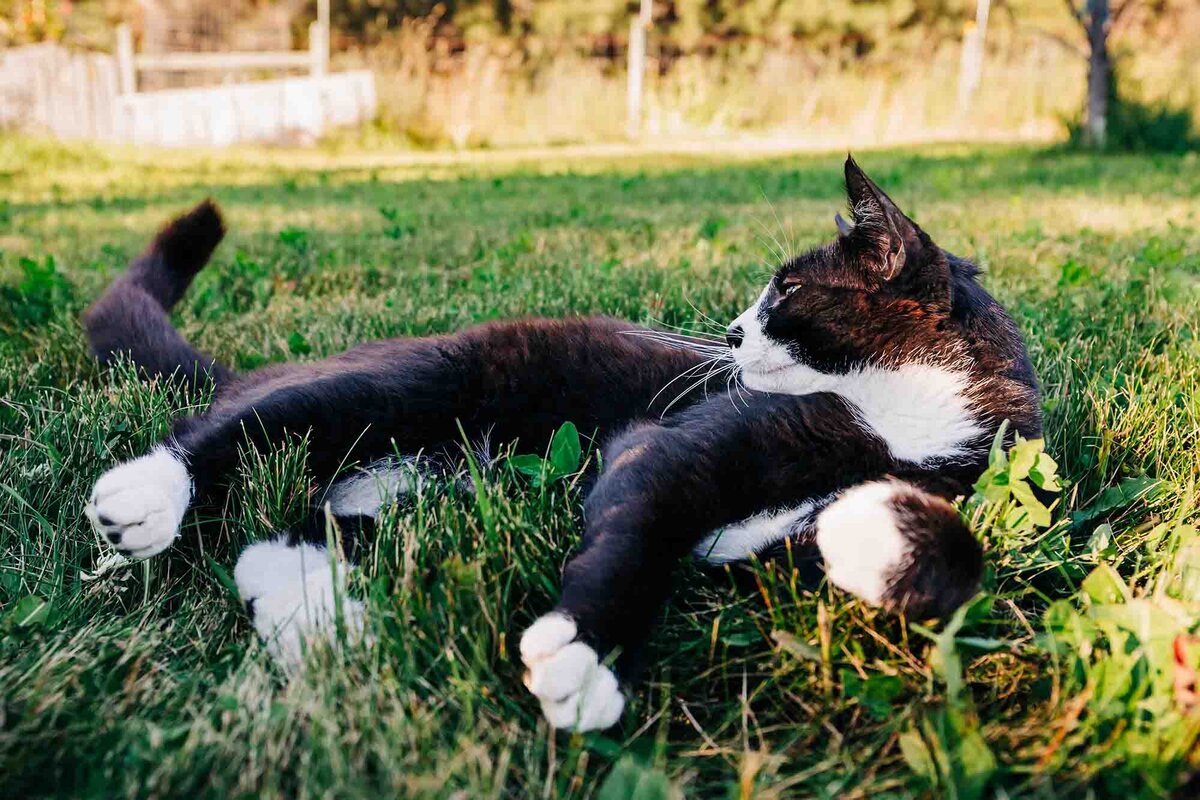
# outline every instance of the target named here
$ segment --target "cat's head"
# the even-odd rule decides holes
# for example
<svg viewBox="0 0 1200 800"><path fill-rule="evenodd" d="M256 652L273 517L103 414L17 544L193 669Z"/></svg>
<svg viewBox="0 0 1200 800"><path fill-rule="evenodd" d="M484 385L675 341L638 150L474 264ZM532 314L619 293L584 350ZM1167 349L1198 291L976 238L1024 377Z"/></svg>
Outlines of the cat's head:
<svg viewBox="0 0 1200 800"><path fill-rule="evenodd" d="M727 338L746 385L753 389L801 393L814 389L822 377L846 372L865 365L897 365L938 352L952 352L954 334L947 325L952 299L951 259L864 173L851 157L845 163L845 181L853 222L837 217L838 236L835 242L800 255L781 266L756 301L729 326Z"/></svg>

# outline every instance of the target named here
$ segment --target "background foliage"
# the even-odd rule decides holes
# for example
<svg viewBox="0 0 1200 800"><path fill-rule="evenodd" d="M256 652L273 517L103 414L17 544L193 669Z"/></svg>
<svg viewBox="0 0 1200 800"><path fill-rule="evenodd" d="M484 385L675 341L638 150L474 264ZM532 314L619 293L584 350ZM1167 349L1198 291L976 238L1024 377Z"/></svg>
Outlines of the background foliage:
<svg viewBox="0 0 1200 800"><path fill-rule="evenodd" d="M974 25L976 0L656 0L649 42L649 72L642 137L662 141L708 141L746 135L786 140L791 146L844 147L946 140L1047 140L1070 138L1069 122L1078 117L1085 95L1086 43L1081 29L1062 0L992 0L981 85L965 102L959 95L965 37ZM627 138L625 62L634 3L619 0L337 0L332 3L335 67L374 70L381 104L380 124L358 137L360 146L493 147L621 140ZM1200 110L1200 6L1190 0L1132 0L1110 38L1121 70L1126 116L1114 115L1114 128L1130 132L1116 143L1179 150L1192 144L1178 133ZM230 49L254 40L254 31L279 27L278 8L290 13L293 45L303 48L316 3L303 0L242 0L217 5L187 0L140 4L124 0L0 0L0 44L59 39L73 45L112 49L114 22L132 21L137 34L160 22L191 33L203 32L205 49Z"/></svg>

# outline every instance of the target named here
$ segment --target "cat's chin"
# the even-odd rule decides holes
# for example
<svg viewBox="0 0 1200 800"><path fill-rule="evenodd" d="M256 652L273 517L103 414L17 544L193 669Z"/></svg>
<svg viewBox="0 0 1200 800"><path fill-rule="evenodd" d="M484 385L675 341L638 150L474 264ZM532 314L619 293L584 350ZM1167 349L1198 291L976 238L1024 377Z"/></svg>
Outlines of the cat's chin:
<svg viewBox="0 0 1200 800"><path fill-rule="evenodd" d="M741 378L744 386L755 391L771 393L805 394L815 390L823 375L805 365L793 362L768 368L749 369L744 366L741 370Z"/></svg>

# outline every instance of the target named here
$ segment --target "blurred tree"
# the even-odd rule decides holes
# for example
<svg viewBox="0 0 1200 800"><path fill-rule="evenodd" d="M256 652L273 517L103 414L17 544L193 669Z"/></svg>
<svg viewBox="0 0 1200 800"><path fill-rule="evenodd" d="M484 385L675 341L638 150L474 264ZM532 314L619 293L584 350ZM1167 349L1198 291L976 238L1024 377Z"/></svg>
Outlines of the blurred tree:
<svg viewBox="0 0 1200 800"><path fill-rule="evenodd" d="M1190 114L1171 109L1166 104L1156 109L1133 97L1122 97L1114 67L1113 40L1119 30L1140 25L1143 42L1148 43L1160 38L1153 26L1168 26L1181 20L1188 11L1195 12L1195 0L1064 0L1066 7L1084 34L1087 48L1082 52L1088 63L1085 111L1076 141L1090 149L1103 149L1110 145L1128 146L1130 142L1143 140L1147 126L1166 125L1173 130L1184 122L1189 122ZM1121 127L1114 143L1113 130L1114 120ZM1139 130L1125 130L1131 126Z"/></svg>
<svg viewBox="0 0 1200 800"><path fill-rule="evenodd" d="M1072 14L1083 28L1088 44L1088 70L1084 136L1086 146L1101 150L1105 147L1109 100L1112 86L1112 63L1108 42L1111 29L1127 11L1135 5L1134 0L1127 0L1114 8L1110 8L1110 0L1081 0L1064 0Z"/></svg>
<svg viewBox="0 0 1200 800"><path fill-rule="evenodd" d="M0 45L19 44L44 41L52 41L61 38L64 29L63 18L64 11L63 4L57 0L0 0Z"/></svg>

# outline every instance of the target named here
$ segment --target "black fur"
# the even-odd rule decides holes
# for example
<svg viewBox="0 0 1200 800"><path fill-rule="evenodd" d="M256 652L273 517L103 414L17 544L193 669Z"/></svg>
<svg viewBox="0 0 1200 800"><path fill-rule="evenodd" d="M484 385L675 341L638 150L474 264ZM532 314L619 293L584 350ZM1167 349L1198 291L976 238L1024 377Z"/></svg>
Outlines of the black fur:
<svg viewBox="0 0 1200 800"><path fill-rule="evenodd" d="M1001 420L1010 418L1026 437L1040 432L1037 386L1017 330L996 302L976 283L974 266L941 250L848 160L847 184L857 223L834 243L784 265L769 289L766 329L805 363L833 372L865 363L894 364L949 342L962 351L980 388L978 410L988 429L969 455L941 463L915 464L899 461L839 394L746 394L744 403L728 395L722 378L695 386L668 411L665 384L704 360L697 353L658 338L627 335L636 326L608 318L532 319L485 324L449 336L370 342L315 364L274 366L239 376L193 350L170 326L166 314L219 241L224 227L210 202L171 224L89 312L86 322L94 351L102 359L128 351L147 374L215 379L218 393L209 411L177 422L168 444L184 456L200 498L213 498L237 464L239 446L272 444L291 434L309 436L310 467L320 479L332 479L340 466L401 453L453 453L466 437L541 447L565 420L601 437L605 467L586 497L583 545L565 570L560 610L577 620L581 635L604 650L620 646L628 656L644 641L665 598L672 569L707 533L765 510L830 499L849 487L877 479L902 479L908 486L893 508L913 551L912 563L891 577L886 605L918 615L947 613L973 592L981 572L981 548L948 501L965 491L986 465L986 443ZM805 291L786 294L793 283L804 283ZM310 535L323 535L323 523L315 522Z"/></svg>
<svg viewBox="0 0 1200 800"><path fill-rule="evenodd" d="M176 375L191 386L209 379L219 383L231 377L230 371L194 349L169 322L168 313L183 295L197 272L204 266L224 235L225 229L217 208L211 201L205 201L164 228L147 249L86 313L84 323L93 354L106 365L123 352L149 377Z"/></svg>

